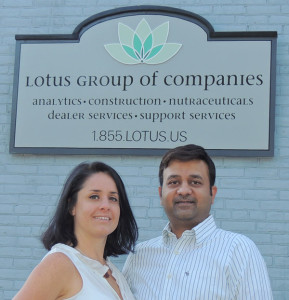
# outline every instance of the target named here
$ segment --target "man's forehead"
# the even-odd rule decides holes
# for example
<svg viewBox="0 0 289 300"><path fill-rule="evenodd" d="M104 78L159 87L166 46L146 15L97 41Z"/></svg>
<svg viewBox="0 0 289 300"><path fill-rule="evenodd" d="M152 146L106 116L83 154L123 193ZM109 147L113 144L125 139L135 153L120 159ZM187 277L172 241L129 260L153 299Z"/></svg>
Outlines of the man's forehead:
<svg viewBox="0 0 289 300"><path fill-rule="evenodd" d="M170 162L170 163L164 170L164 177L169 177L173 176L175 177L179 176L180 177L186 175L184 176L193 177L198 177L196 176L202 177L209 176L209 170L207 164L202 160L192 160L186 161L174 160Z"/></svg>

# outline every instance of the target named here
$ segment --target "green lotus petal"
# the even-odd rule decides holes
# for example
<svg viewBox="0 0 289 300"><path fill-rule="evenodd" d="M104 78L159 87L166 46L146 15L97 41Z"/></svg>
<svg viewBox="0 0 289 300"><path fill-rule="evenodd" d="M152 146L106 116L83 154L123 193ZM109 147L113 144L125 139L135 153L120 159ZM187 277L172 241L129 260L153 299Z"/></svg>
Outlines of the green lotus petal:
<svg viewBox="0 0 289 300"><path fill-rule="evenodd" d="M120 44L125 45L132 47L133 45L133 41L134 31L128 26L121 23L119 23L118 26L118 35L120 43Z"/></svg>
<svg viewBox="0 0 289 300"><path fill-rule="evenodd" d="M148 59L144 62L147 64L159 64L164 62L168 60L172 57L178 52L182 45L183 44L170 43L169 44L165 44L161 50L153 57L150 59Z"/></svg>
<svg viewBox="0 0 289 300"><path fill-rule="evenodd" d="M124 45L122 45L123 48L128 55L137 60L138 60L138 58L135 53L134 49L131 48L131 47Z"/></svg>
<svg viewBox="0 0 289 300"><path fill-rule="evenodd" d="M124 64L138 64L141 62L137 60L132 58L124 49L122 45L118 44L108 44L103 46L105 47L105 48L108 53L115 59L120 62Z"/></svg>
<svg viewBox="0 0 289 300"><path fill-rule="evenodd" d="M138 35L136 33L134 36L133 42L133 46L136 51L140 54L141 54L142 44L142 43Z"/></svg>
<svg viewBox="0 0 289 300"><path fill-rule="evenodd" d="M136 30L134 31L128 26L121 23L118 24L118 32L120 44L109 44L105 45L105 48L112 57L118 61L125 64L137 64L141 63L152 64L159 64L168 60L176 54L182 46L181 44L173 43L166 44L169 32L169 22L163 23L152 31L149 25L145 19L142 19L137 26Z"/></svg>
<svg viewBox="0 0 289 300"><path fill-rule="evenodd" d="M143 47L145 55L148 51L150 51L152 47L152 42L153 42L152 38L152 34L150 34L145 41Z"/></svg>
<svg viewBox="0 0 289 300"><path fill-rule="evenodd" d="M150 53L146 58L146 60L149 60L150 59L159 53L159 52L163 47L163 45L158 45L160 46L157 46L152 49Z"/></svg>
<svg viewBox="0 0 289 300"><path fill-rule="evenodd" d="M162 45L166 43L168 37L169 29L169 22L166 22L160 25L152 31L153 39L154 46L158 45Z"/></svg>
<svg viewBox="0 0 289 300"><path fill-rule="evenodd" d="M138 25L135 32L139 37L142 43L144 43L144 42L152 31L149 25L145 19L142 19Z"/></svg>

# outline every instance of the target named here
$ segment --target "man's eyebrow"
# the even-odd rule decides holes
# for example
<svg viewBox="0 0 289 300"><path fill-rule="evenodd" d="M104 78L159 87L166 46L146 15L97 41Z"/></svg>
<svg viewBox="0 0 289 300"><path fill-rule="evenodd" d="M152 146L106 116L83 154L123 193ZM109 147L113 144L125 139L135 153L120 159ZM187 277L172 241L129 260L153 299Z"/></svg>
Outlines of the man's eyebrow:
<svg viewBox="0 0 289 300"><path fill-rule="evenodd" d="M190 177L196 179L202 179L204 178L200 175L196 174L193 174L188 177Z"/></svg>
<svg viewBox="0 0 289 300"><path fill-rule="evenodd" d="M198 179L202 179L204 178L200 175L196 174L192 174L188 176L191 178ZM181 176L176 174L172 174L168 176L167 180L169 179L180 178Z"/></svg>
<svg viewBox="0 0 289 300"><path fill-rule="evenodd" d="M167 180L170 179L179 178L180 176L181 175L177 175L171 174L173 175L169 175L167 179Z"/></svg>

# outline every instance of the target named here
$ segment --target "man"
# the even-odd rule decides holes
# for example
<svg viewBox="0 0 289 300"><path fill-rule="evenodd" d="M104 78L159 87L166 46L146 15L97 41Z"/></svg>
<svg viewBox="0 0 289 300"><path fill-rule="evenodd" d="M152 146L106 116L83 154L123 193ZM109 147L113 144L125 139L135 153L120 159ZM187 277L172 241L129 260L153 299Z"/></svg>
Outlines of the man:
<svg viewBox="0 0 289 300"><path fill-rule="evenodd" d="M243 235L222 230L217 228L210 210L215 198L217 191L215 184L215 165L204 149L195 145L186 145L168 151L164 156L160 164L159 173L160 186L159 191L160 199L169 220L160 237L144 242L138 245L134 254L130 254L125 264L123 272L137 300L230 300L269 300L273 299L267 271L264 261L254 243Z"/></svg>

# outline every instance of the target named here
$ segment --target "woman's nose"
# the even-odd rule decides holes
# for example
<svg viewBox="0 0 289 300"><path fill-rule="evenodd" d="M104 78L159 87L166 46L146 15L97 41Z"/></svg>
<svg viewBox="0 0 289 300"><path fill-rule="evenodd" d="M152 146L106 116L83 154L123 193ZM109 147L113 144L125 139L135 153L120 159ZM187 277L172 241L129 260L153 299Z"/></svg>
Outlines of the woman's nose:
<svg viewBox="0 0 289 300"><path fill-rule="evenodd" d="M100 202L99 208L103 210L108 210L110 206L109 199L107 197L103 197L102 199L101 197L99 204Z"/></svg>

